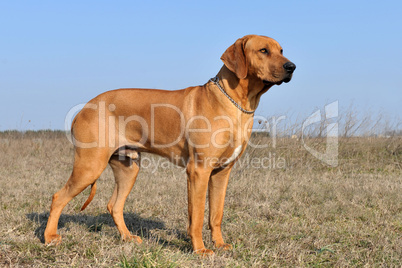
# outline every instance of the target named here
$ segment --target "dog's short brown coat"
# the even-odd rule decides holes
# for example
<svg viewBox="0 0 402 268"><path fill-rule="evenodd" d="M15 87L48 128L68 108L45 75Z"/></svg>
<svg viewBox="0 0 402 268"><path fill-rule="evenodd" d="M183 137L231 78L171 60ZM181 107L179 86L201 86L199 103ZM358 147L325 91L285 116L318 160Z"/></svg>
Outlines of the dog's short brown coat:
<svg viewBox="0 0 402 268"><path fill-rule="evenodd" d="M63 188L54 195L45 234L45 243L59 243L61 238L56 232L60 215L66 204L88 186L92 185L91 193L83 209L88 205L95 193L97 179L109 163L114 173L116 183L114 191L107 207L113 218L123 240L142 242L139 237L131 234L125 224L123 217L123 207L126 199L133 186L140 168L140 152L148 152L160 155L185 168L188 176L188 233L191 238L194 251L201 254L210 254L214 251L205 248L202 238L202 230L207 189L209 198L209 224L215 248L230 249L231 245L225 243L222 237L221 228L225 195L230 172L234 164L244 151L251 134L253 114L241 112L213 82L209 81L205 85L174 91L168 91L152 89L122 89L106 92L92 99L79 113L73 121L72 129L75 145L75 158L72 174ZM274 85L290 81L294 68L287 69L283 66L290 61L282 55L282 47L274 40L265 36L249 35L239 39L225 51L221 58L224 64L217 76L221 86L233 100L246 110L255 110L259 103L261 95Z"/></svg>

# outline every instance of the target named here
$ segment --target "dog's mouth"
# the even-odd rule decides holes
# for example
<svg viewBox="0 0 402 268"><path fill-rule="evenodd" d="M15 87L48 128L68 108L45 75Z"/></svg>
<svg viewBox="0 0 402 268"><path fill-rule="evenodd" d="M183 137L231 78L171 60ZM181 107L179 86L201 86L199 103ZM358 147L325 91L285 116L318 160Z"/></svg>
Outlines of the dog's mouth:
<svg viewBox="0 0 402 268"><path fill-rule="evenodd" d="M286 77L283 81L285 83L286 83L290 82L292 78L292 74L290 74L290 75Z"/></svg>
<svg viewBox="0 0 402 268"><path fill-rule="evenodd" d="M273 84L275 84L267 80L263 80L263 84L266 86L268 86Z"/></svg>
<svg viewBox="0 0 402 268"><path fill-rule="evenodd" d="M287 83L291 81L292 77L292 75L290 75L286 77L282 80L275 82L274 82L267 80L262 80L262 81L265 86L280 85L283 83Z"/></svg>
<svg viewBox="0 0 402 268"><path fill-rule="evenodd" d="M274 82L267 80L263 80L264 87L267 88L265 87L270 87L274 85L278 85L282 84L283 81Z"/></svg>

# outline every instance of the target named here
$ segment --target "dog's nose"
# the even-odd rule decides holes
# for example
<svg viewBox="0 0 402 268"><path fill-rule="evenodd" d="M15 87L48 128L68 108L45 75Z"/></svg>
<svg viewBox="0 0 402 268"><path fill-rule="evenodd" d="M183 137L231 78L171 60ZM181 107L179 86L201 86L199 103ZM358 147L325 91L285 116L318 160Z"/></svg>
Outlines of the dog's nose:
<svg viewBox="0 0 402 268"><path fill-rule="evenodd" d="M294 63L290 62L286 62L283 66L284 69L289 73L293 73L296 68L296 65Z"/></svg>

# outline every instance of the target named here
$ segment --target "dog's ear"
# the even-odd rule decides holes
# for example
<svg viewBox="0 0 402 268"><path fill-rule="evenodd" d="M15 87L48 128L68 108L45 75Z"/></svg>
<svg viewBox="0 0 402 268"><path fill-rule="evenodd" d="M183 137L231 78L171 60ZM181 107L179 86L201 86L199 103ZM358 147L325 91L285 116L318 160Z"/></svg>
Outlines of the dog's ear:
<svg viewBox="0 0 402 268"><path fill-rule="evenodd" d="M245 55L244 48L247 39L248 38L244 37L239 39L225 51L221 57L221 59L224 63L227 68L236 74L236 75L239 79L243 79L246 78L248 70L247 65L247 60Z"/></svg>

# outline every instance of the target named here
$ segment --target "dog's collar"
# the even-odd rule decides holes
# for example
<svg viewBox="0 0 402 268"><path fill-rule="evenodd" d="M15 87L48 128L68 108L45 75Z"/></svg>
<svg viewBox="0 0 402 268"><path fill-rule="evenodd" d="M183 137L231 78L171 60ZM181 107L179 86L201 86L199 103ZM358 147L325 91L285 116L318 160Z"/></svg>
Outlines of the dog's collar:
<svg viewBox="0 0 402 268"><path fill-rule="evenodd" d="M216 75L215 77L210 79L210 81L214 83L219 89L234 105L242 112L246 114L254 114L255 112L255 110L247 110L241 107L242 106L238 103L232 98L231 98L220 84L219 81L219 79Z"/></svg>

